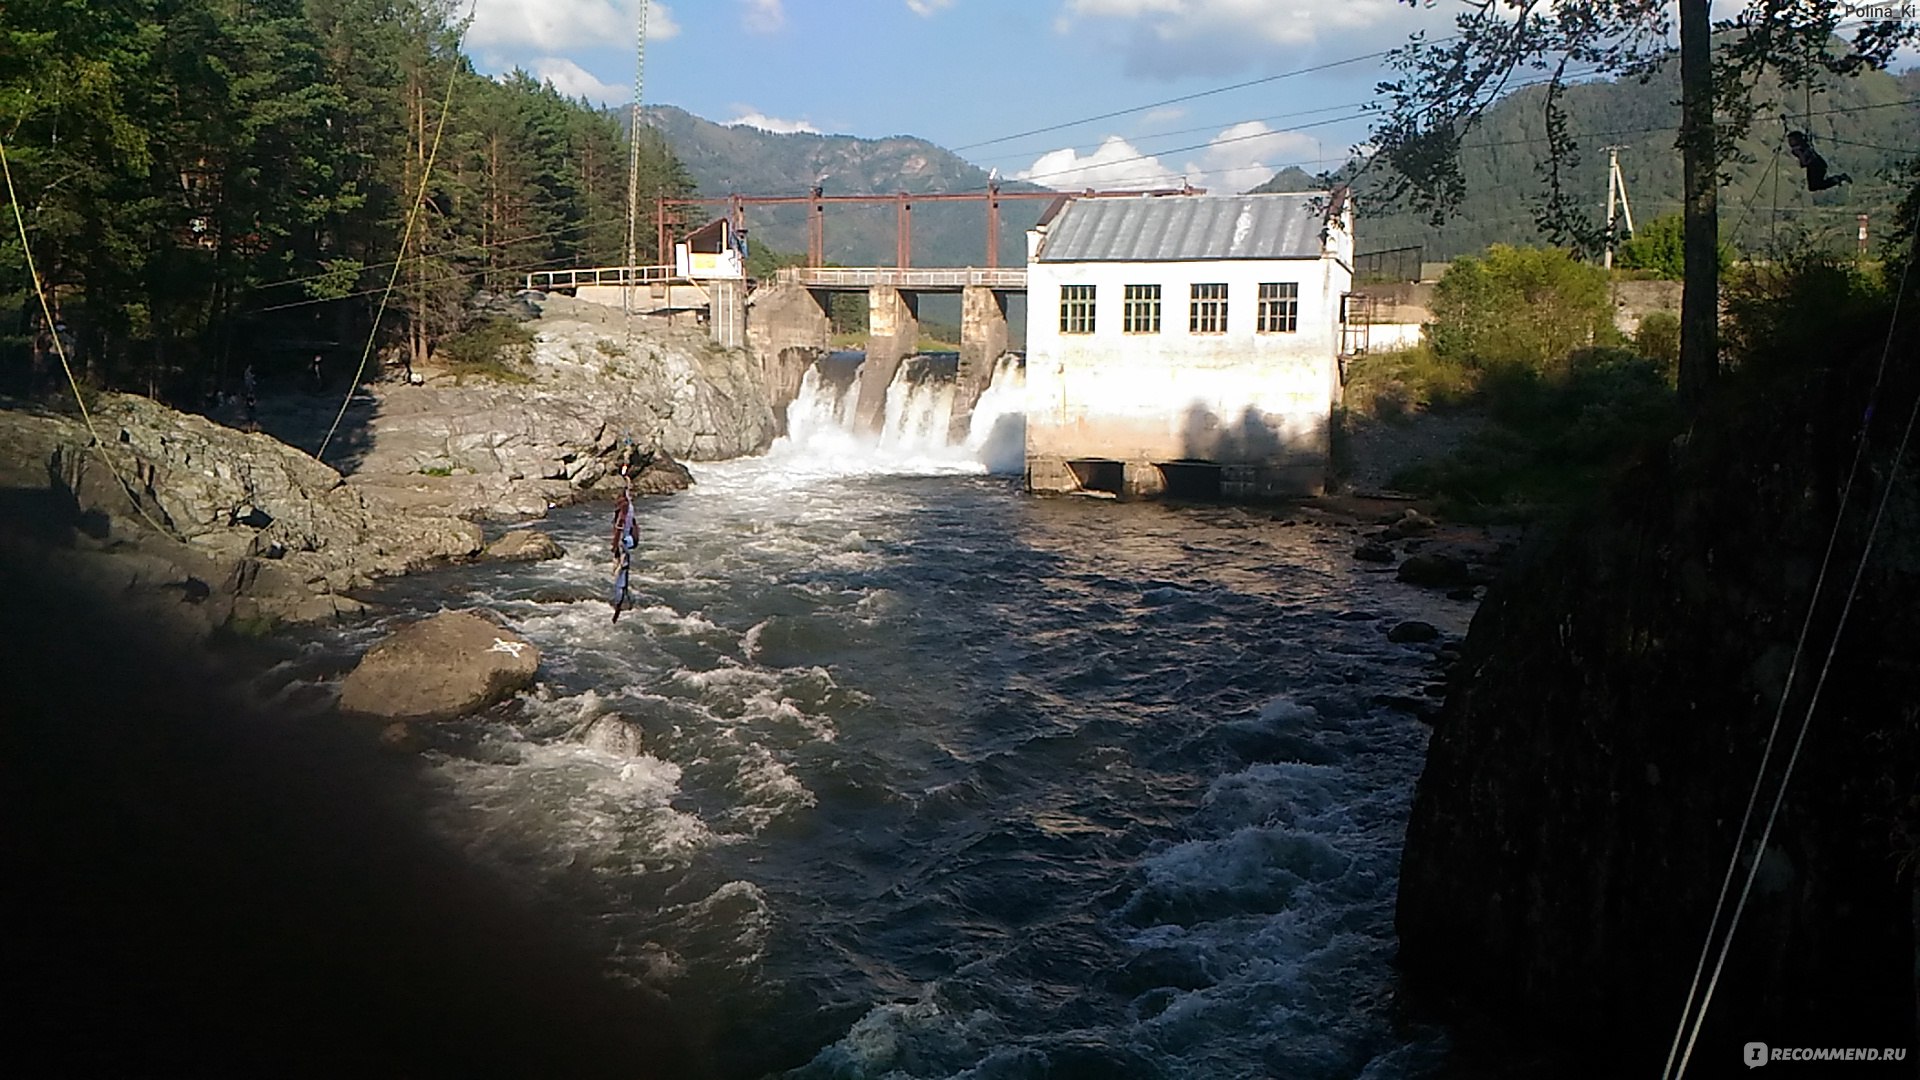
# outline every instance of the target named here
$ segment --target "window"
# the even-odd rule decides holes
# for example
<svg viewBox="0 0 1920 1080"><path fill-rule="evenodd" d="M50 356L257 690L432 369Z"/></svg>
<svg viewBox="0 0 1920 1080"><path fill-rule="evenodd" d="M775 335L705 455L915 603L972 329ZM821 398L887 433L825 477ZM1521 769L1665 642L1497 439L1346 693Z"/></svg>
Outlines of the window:
<svg viewBox="0 0 1920 1080"><path fill-rule="evenodd" d="M1227 283L1192 284L1190 308L1190 332L1197 334L1221 334L1227 331L1228 287Z"/></svg>
<svg viewBox="0 0 1920 1080"><path fill-rule="evenodd" d="M1061 289L1060 310L1060 332L1064 334L1092 334L1095 329L1095 285L1063 285Z"/></svg>
<svg viewBox="0 0 1920 1080"><path fill-rule="evenodd" d="M1298 309L1298 283L1287 282L1283 283L1263 283L1259 285L1257 315L1257 331L1261 333L1289 333L1297 331Z"/></svg>
<svg viewBox="0 0 1920 1080"><path fill-rule="evenodd" d="M1161 285L1126 285L1124 292L1123 319L1122 332L1130 334L1158 334L1161 328Z"/></svg>

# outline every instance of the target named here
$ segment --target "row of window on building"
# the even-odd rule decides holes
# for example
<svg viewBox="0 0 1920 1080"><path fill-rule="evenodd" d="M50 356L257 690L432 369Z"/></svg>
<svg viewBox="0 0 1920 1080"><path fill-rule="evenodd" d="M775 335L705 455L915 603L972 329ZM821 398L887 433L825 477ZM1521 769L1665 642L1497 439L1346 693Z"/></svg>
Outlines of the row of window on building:
<svg viewBox="0 0 1920 1080"><path fill-rule="evenodd" d="M1293 282L1259 283L1256 316L1257 333L1292 333L1298 329L1298 284ZM1198 283L1191 285L1188 312L1188 332L1195 334L1225 334L1228 324L1229 289L1227 283ZM1124 285L1121 328L1126 334L1158 334L1162 327L1162 286L1158 284ZM1061 285L1060 306L1060 333L1065 334L1093 334L1096 327L1096 285Z"/></svg>

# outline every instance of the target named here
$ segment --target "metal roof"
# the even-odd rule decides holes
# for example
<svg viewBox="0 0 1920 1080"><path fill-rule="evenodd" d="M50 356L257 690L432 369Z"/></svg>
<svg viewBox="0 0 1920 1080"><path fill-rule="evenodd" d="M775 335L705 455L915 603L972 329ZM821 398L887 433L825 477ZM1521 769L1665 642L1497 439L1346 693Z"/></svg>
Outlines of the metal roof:
<svg viewBox="0 0 1920 1080"><path fill-rule="evenodd" d="M1178 261L1186 260L1319 258L1323 252L1321 236L1328 192L1226 196L1170 196L1073 200L1050 224L1037 256L1039 262Z"/></svg>

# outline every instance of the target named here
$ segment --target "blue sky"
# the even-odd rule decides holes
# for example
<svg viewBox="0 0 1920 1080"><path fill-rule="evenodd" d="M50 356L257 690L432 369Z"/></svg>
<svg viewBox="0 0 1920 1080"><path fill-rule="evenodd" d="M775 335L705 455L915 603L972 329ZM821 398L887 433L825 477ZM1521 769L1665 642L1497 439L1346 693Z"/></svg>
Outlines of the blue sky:
<svg viewBox="0 0 1920 1080"><path fill-rule="evenodd" d="M1450 10L1377 0L673 0L651 3L644 97L650 103L674 104L714 121L872 137L911 133L953 149L982 167L1067 188L1188 181L1214 190L1245 189L1288 163L1316 170L1336 164L1365 133L1364 123L1350 119L1382 73L1377 59L1023 138L991 142L1017 133L1389 48L1415 28L1447 26ZM634 0L478 0L467 49L486 72L518 65L553 80L563 91L609 102L627 101L634 72Z"/></svg>
<svg viewBox="0 0 1920 1080"><path fill-rule="evenodd" d="M1067 189L1187 182L1213 190L1244 190L1291 163L1315 172L1338 164L1366 135L1366 122L1355 117L1385 72L1378 58L1355 59L1402 44L1416 29L1448 34L1458 0L919 0L655 0L650 6L644 100L680 106L715 122L873 137L910 133L957 151L981 167ZM466 47L483 71L497 73L518 65L553 81L562 91L612 104L630 100L638 0L473 0L475 16ZM1018 133L1338 61L1352 61L1322 71L1012 139ZM1737 12L1742 0L1717 0L1716 16Z"/></svg>

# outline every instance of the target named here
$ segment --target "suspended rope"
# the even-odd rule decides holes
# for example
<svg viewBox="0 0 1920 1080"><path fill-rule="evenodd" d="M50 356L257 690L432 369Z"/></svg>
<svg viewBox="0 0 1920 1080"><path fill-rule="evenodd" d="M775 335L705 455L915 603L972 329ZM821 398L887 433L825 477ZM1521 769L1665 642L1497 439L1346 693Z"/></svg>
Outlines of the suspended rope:
<svg viewBox="0 0 1920 1080"><path fill-rule="evenodd" d="M372 355L379 328L401 270L409 261L405 255L424 205L427 188L448 119L453 92L461 66L457 58L458 42L455 59L449 63L449 71L439 117L430 149L403 230L400 246L402 257L395 261L384 289L355 373L348 383L345 396L327 432L314 455L317 461L321 461L351 402ZM471 25L477 0L472 0L463 28L460 42L464 41L465 28Z"/></svg>
<svg viewBox="0 0 1920 1080"><path fill-rule="evenodd" d="M1869 426L1885 374L1914 258L1909 258L1903 270L1885 341L1856 442L1856 449L1841 494L1835 520L1810 597L1760 762L1675 1036L1662 1077L1683 1078L1745 907L1834 658L1901 467L1920 409L1920 396L1916 398L1886 482L1821 669L1775 795L1703 995L1700 982L1766 774L1776 743L1785 709L1824 588L1852 490L1865 457ZM1697 1012L1692 1008L1697 994L1701 997Z"/></svg>
<svg viewBox="0 0 1920 1080"><path fill-rule="evenodd" d="M649 3L645 0L639 1L637 15L635 80L629 119L629 167L627 201L626 269L622 288L623 310L627 354L632 354L633 274L639 263L638 207L639 203L639 174L641 162L640 132L644 82L646 33Z"/></svg>
<svg viewBox="0 0 1920 1080"><path fill-rule="evenodd" d="M141 518L162 535L181 539L176 530L156 519L148 510L138 492L116 466L105 448L74 372L63 335L53 331L50 336L54 353L58 359L93 445L101 448L100 458ZM44 326L50 330L60 325L55 317L33 257L30 239L13 179L4 141L0 141L0 173L4 173L5 185L21 243L26 269L38 302Z"/></svg>
<svg viewBox="0 0 1920 1080"><path fill-rule="evenodd" d="M1753 190L1745 201L1740 216L1728 235L1732 242L1738 242L1742 229L1749 217L1760 193L1771 173L1775 178L1774 213L1776 220L1778 215L1778 194L1777 169L1780 152L1780 147L1776 145L1767 169L1762 170Z"/></svg>

